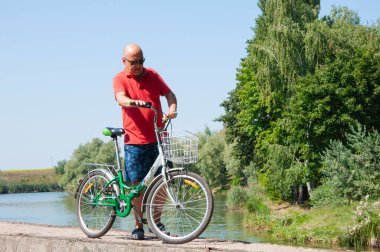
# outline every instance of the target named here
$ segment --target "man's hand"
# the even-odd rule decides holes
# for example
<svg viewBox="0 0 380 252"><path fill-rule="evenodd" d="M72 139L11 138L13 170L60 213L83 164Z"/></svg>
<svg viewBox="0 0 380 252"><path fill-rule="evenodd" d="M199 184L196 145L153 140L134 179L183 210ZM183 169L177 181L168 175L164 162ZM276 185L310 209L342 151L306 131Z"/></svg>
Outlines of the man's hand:
<svg viewBox="0 0 380 252"><path fill-rule="evenodd" d="M130 100L129 103L130 106L142 106L146 105L146 102L141 100Z"/></svg>
<svg viewBox="0 0 380 252"><path fill-rule="evenodd" d="M163 117L162 121L163 121L164 124L169 118L175 118L177 117L177 113L176 111L174 112L169 111L168 115L164 114Z"/></svg>
<svg viewBox="0 0 380 252"><path fill-rule="evenodd" d="M168 116L168 117L172 118L176 118L177 116L177 111L169 111Z"/></svg>
<svg viewBox="0 0 380 252"><path fill-rule="evenodd" d="M128 97L127 96L125 92L118 92L115 96L116 99L119 105L123 107L138 106L142 106L146 104L146 102L145 101L137 100L133 100Z"/></svg>

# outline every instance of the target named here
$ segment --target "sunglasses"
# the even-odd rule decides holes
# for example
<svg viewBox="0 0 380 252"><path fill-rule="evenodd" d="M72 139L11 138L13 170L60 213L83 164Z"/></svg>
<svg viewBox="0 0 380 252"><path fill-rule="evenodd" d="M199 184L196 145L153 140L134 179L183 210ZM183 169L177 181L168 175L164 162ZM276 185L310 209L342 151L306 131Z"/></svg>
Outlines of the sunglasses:
<svg viewBox="0 0 380 252"><path fill-rule="evenodd" d="M123 58L130 63L132 65L143 65L145 60L145 58L144 58L137 60L133 60L131 61L126 58Z"/></svg>

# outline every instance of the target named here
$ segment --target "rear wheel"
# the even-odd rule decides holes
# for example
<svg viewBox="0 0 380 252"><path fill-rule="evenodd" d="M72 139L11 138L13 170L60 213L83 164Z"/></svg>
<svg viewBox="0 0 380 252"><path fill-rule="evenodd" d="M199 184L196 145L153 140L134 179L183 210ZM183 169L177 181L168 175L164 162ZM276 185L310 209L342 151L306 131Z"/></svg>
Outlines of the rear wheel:
<svg viewBox="0 0 380 252"><path fill-rule="evenodd" d="M94 171L87 175L84 179L79 186L76 204L77 216L78 221L81 229L88 237L93 238L97 238L102 236L107 233L112 226L114 222L116 217L114 208L110 206L101 206L95 203L94 204L94 200L99 193L102 192L101 197L108 197L112 195L112 191L108 190L102 191L109 180L107 176L104 172L98 171Z"/></svg>
<svg viewBox="0 0 380 252"><path fill-rule="evenodd" d="M170 179L166 185L162 177L153 187L148 197L146 209L148 223L154 233L161 239L167 243L178 244L189 242L199 236L205 230L211 219L213 210L213 199L211 191L209 187L202 177L194 173L179 171L170 172ZM169 192L172 198L169 196Z"/></svg>

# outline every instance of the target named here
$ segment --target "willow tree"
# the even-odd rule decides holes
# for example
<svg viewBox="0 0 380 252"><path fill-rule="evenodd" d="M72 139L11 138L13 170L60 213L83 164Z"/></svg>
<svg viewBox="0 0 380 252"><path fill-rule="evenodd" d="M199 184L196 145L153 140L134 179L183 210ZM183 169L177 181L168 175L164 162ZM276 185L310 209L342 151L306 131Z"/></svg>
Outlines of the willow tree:
<svg viewBox="0 0 380 252"><path fill-rule="evenodd" d="M319 1L294 0L290 1L272 0L261 0L259 5L263 12L256 21L254 37L248 41L247 57L243 59L237 74L237 86L222 104L226 112L220 119L225 124L228 141L235 142L235 153L241 157L241 165L245 166L254 161L254 168L262 178L267 189L273 196L288 199L302 191L309 182L319 180L320 154L328 145L331 139L344 140L345 132L351 123L358 122L370 127L379 128L380 114L380 46L379 25L372 27L361 26L357 14L343 7L333 8L330 16L317 20Z"/></svg>
<svg viewBox="0 0 380 252"><path fill-rule="evenodd" d="M228 98L221 104L224 108L226 113L218 119L225 124L228 142L235 142L235 152L241 162L241 166L247 166L253 161L259 164L265 162L265 155L260 155L260 150L264 149L266 145L276 143L274 127L289 99L292 95L294 85L299 77L307 74L310 70L305 53L304 38L308 24L312 22L317 18L319 10L319 0L260 0L258 5L262 13L257 19L253 29L254 37L247 42L247 56L242 61L236 77L237 85L235 89L231 91Z"/></svg>
<svg viewBox="0 0 380 252"><path fill-rule="evenodd" d="M346 134L350 126L358 122L370 129L380 130L380 34L377 30L379 26L360 26L358 15L354 12L342 7L334 7L330 15L311 24L305 37L305 45L308 64L314 67L313 72L299 79L296 85L294 94L289 101L286 111L282 115L282 121L276 125L283 128L282 135L286 135L287 145L298 145L298 158L308 162L310 175L318 176L320 164L320 155L328 146L331 140L347 141Z"/></svg>

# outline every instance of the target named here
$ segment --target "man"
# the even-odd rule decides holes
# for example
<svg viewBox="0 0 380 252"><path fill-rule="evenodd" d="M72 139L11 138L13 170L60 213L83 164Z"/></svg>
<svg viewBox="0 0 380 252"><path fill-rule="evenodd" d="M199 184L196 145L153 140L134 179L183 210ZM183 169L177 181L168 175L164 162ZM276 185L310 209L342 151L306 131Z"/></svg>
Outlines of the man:
<svg viewBox="0 0 380 252"><path fill-rule="evenodd" d="M139 45L135 44L129 44L124 48L122 61L126 68L116 75L113 80L113 86L115 97L122 110L123 127L125 130L124 151L125 149L125 172L126 180L131 182L134 185L138 185L141 180L145 177L158 155L157 142L154 129L154 114L152 110L141 108L136 108L131 104L144 105L149 101L159 111L157 123L159 127L163 127L163 118L161 112L160 96L165 96L167 100L169 108L168 117L176 118L177 103L175 95L157 72L152 69L143 67L144 61L143 52ZM134 199L133 203L137 211L135 214L136 224L135 228L132 232L132 237L136 239L144 239L144 233L143 224L139 222L137 214L141 215L141 210L142 193L139 197Z"/></svg>

